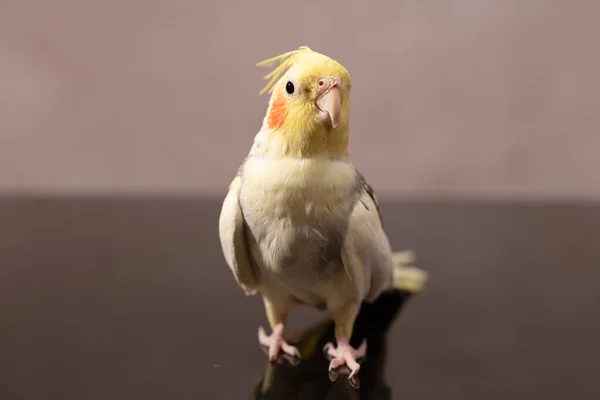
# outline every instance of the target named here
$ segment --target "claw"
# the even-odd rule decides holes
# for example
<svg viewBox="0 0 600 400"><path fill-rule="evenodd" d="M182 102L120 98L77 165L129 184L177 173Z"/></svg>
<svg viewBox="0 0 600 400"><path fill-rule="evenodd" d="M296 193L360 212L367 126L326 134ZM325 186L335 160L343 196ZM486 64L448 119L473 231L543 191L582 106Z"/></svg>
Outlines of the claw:
<svg viewBox="0 0 600 400"><path fill-rule="evenodd" d="M339 372L335 370L329 370L329 377L331 382L335 382L338 378L339 376Z"/></svg>
<svg viewBox="0 0 600 400"><path fill-rule="evenodd" d="M355 375L356 376L348 377L350 385L356 389L359 389L360 387L360 381L359 377Z"/></svg>
<svg viewBox="0 0 600 400"><path fill-rule="evenodd" d="M300 354L297 347L291 345L284 339L283 330L283 326L277 326L271 335L267 335L263 327L261 325L258 330L258 337L259 343L267 348L268 357L271 362L276 361L280 355L287 359L292 358L291 364L295 364L293 359L300 359Z"/></svg>
<svg viewBox="0 0 600 400"><path fill-rule="evenodd" d="M334 347L332 343L327 343L324 347L324 352L332 359L329 366L330 376L330 380L333 374L337 380L337 375L331 373L343 366L345 366L349 369L350 373L348 378L354 386L354 383L358 382L358 378L357 375L360 369L360 364L356 361L365 357L366 351L366 341L362 342L358 349L355 349L351 347L347 340L338 340L338 346Z"/></svg>

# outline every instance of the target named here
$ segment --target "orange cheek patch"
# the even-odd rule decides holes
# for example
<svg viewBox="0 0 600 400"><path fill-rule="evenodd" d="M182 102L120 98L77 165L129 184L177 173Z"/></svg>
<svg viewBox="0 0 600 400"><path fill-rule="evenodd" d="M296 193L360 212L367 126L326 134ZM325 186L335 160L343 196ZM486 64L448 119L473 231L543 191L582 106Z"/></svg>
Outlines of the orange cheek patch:
<svg viewBox="0 0 600 400"><path fill-rule="evenodd" d="M269 111L268 120L268 127L271 129L277 129L281 127L284 123L287 115L287 104L286 99L282 96L278 96L273 102L271 107Z"/></svg>

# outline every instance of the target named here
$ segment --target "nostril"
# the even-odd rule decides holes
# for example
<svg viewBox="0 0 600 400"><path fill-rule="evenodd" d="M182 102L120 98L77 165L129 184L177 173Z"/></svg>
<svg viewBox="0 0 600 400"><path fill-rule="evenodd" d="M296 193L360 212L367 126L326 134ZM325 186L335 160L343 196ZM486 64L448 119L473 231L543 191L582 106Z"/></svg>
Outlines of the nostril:
<svg viewBox="0 0 600 400"><path fill-rule="evenodd" d="M323 80L319 80L318 83L319 86L323 86L324 85L324 81Z"/></svg>

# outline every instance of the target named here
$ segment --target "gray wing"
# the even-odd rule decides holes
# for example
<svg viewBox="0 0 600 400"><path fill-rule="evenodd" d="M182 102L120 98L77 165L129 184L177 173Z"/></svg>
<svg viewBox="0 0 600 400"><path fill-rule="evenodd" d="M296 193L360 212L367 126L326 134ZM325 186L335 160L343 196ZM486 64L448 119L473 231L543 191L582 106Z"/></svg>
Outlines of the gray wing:
<svg viewBox="0 0 600 400"><path fill-rule="evenodd" d="M368 194L371 199L379 217L380 222L383 228L383 220L381 216L380 207L374 190L370 184L367 181L363 174L359 170L355 170L361 185L366 193ZM368 209L368 205L361 201L366 208Z"/></svg>
<svg viewBox="0 0 600 400"><path fill-rule="evenodd" d="M391 247L387 236L383 228L379 206L373 189L367 182L363 175L357 171L357 176L360 186L360 198L356 203L348 221L348 226L341 254L343 264L353 284L356 298L360 301L364 300L373 301L385 290L389 289L393 284L393 271L394 267Z"/></svg>
<svg viewBox="0 0 600 400"><path fill-rule="evenodd" d="M248 294L254 294L258 289L259 283L253 265L248 248L245 235L245 225L242 210L239 204L239 197L241 185L241 178L239 175L232 181L227 195L223 203L219 221L219 233L222 250L226 261L241 288Z"/></svg>

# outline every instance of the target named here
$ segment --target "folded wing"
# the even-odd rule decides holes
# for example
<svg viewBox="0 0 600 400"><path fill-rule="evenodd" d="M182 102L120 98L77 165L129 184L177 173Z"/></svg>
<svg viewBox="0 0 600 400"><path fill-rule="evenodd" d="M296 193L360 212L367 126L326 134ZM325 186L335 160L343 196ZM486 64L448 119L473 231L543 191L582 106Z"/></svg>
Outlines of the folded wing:
<svg viewBox="0 0 600 400"><path fill-rule="evenodd" d="M223 203L219 221L219 235L223 253L226 261L241 288L248 294L254 294L258 288L259 283L252 262L246 240L244 217L239 202L239 198L241 183L241 177L237 176L232 182L227 195Z"/></svg>
<svg viewBox="0 0 600 400"><path fill-rule="evenodd" d="M361 184L361 192L359 200L356 204L350 218L342 252L342 259L345 269L353 283L355 294L358 301L366 300L373 301L385 290L389 289L393 283L393 261L391 247L387 236L383 228L379 207L373 188L369 185L363 175L356 171Z"/></svg>

